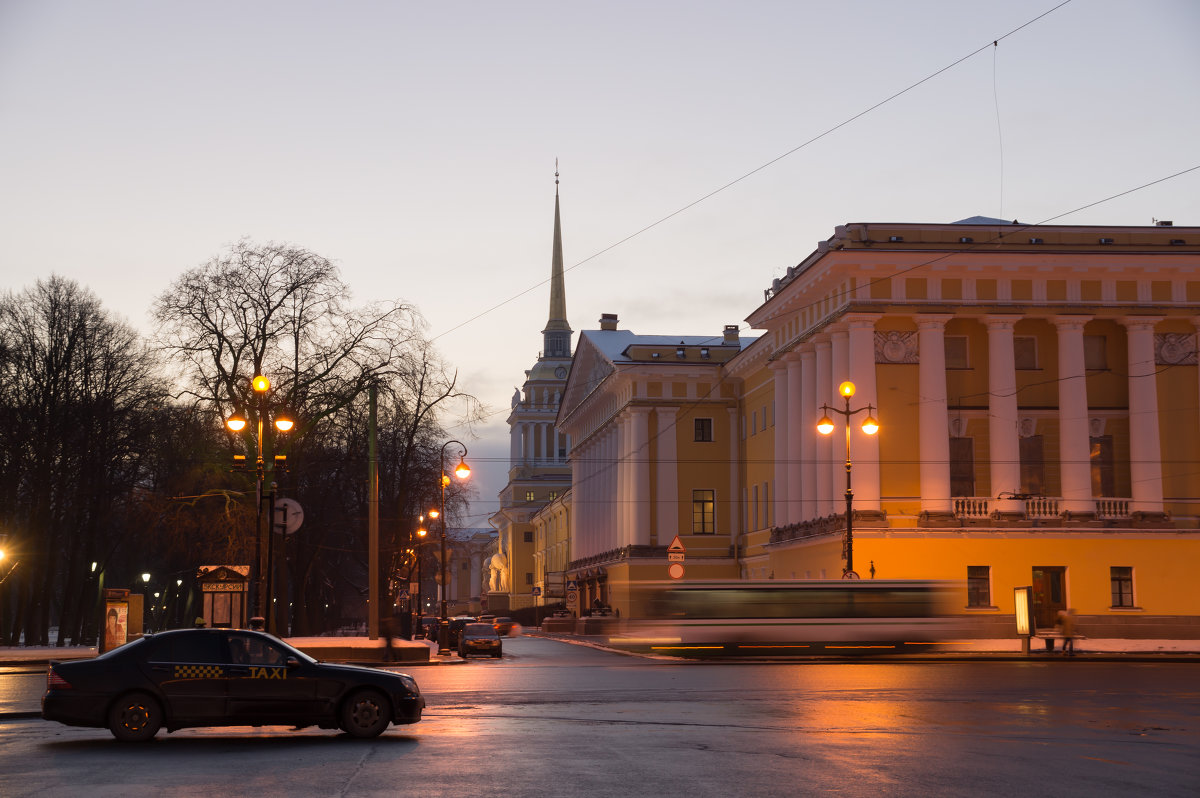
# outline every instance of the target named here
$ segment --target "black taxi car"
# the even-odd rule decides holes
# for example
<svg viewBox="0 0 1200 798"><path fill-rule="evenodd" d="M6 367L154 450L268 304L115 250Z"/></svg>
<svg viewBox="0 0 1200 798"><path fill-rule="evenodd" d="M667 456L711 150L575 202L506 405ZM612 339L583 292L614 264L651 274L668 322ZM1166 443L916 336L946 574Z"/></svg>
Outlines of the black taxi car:
<svg viewBox="0 0 1200 798"><path fill-rule="evenodd" d="M414 679L407 675L369 668L319 662L281 640L262 632L224 629L184 629L148 635L92 659L50 663L42 706L42 718L76 726L108 728L119 741L149 741L164 725L169 732L186 727L251 725L281 725L341 729L352 736L366 738L379 735L390 723L409 724L419 722L425 702Z"/></svg>

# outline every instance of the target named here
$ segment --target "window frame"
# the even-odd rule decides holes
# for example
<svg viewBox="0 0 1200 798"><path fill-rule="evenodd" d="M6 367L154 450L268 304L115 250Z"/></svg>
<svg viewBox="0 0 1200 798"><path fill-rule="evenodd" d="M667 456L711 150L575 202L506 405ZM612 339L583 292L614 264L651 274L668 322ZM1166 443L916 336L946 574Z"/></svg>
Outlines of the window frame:
<svg viewBox="0 0 1200 798"><path fill-rule="evenodd" d="M1135 609L1133 566L1110 566L1110 591L1111 609Z"/></svg>
<svg viewBox="0 0 1200 798"><path fill-rule="evenodd" d="M698 417L694 419L694 442L715 442L713 417Z"/></svg>
<svg viewBox="0 0 1200 798"><path fill-rule="evenodd" d="M692 534L716 535L715 516L715 489L692 489Z"/></svg>
<svg viewBox="0 0 1200 798"><path fill-rule="evenodd" d="M991 566L983 565L967 565L967 609L993 609L991 590Z"/></svg>

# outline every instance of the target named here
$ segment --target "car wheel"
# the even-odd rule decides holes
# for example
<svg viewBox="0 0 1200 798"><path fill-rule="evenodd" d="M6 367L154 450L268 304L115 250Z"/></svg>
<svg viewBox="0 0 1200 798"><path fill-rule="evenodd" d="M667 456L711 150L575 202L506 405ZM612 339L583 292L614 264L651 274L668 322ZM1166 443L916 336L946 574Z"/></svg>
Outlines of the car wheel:
<svg viewBox="0 0 1200 798"><path fill-rule="evenodd" d="M359 738L370 738L379 736L390 723L390 707L386 698L379 692L372 690L363 690L353 694L343 703L341 723L342 729L351 736Z"/></svg>
<svg viewBox="0 0 1200 798"><path fill-rule="evenodd" d="M145 693L132 693L122 697L111 707L108 717L108 727L116 739L123 742L145 742L153 738L162 725L163 717L162 709L157 700Z"/></svg>

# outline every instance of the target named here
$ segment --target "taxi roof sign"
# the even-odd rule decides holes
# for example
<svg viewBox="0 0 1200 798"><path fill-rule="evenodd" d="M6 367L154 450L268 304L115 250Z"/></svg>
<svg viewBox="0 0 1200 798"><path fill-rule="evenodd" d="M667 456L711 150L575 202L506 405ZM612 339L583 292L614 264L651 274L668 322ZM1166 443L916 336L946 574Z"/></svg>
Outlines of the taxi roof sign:
<svg viewBox="0 0 1200 798"><path fill-rule="evenodd" d="M668 552L683 552L685 549L678 535L676 535L668 547Z"/></svg>

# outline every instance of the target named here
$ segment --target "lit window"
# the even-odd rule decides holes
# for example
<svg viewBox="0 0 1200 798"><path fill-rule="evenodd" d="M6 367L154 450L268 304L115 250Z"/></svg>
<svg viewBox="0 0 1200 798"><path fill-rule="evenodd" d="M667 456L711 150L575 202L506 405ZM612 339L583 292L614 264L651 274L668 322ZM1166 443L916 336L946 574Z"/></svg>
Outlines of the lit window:
<svg viewBox="0 0 1200 798"><path fill-rule="evenodd" d="M1134 607L1133 593L1132 566L1110 567L1112 607L1124 607L1129 608Z"/></svg>
<svg viewBox="0 0 1200 798"><path fill-rule="evenodd" d="M525 492L525 501L530 502L535 501L535 492L531 490Z"/></svg>
<svg viewBox="0 0 1200 798"><path fill-rule="evenodd" d="M711 490L693 490L693 534L715 534L715 492Z"/></svg>
<svg viewBox="0 0 1200 798"><path fill-rule="evenodd" d="M990 588L990 566L967 566L967 607L991 607Z"/></svg>

